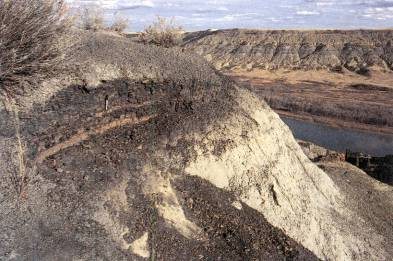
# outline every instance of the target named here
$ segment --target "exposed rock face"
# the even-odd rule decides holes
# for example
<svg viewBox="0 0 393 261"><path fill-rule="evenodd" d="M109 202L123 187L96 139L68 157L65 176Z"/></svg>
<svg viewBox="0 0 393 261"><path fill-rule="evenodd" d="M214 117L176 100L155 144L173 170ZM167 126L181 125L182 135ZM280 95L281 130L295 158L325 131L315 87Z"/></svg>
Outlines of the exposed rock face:
<svg viewBox="0 0 393 261"><path fill-rule="evenodd" d="M195 51L209 60L219 69L231 69L236 68L251 69L255 68L262 69L292 68L301 69L317 69L322 68L335 69L342 67L365 74L365 69L371 66L379 67L383 69L393 69L393 30L365 30L343 31L338 30L330 31L274 31L240 30L234 30L211 31L191 33L185 38L185 47Z"/></svg>
<svg viewBox="0 0 393 261"><path fill-rule="evenodd" d="M0 258L7 260L147 260L184 260L188 259L217 260L287 259L304 260L326 259L353 260L388 259L393 253L390 247L392 228L367 224L351 193L344 193L334 181L306 157L285 124L262 100L218 73L202 60L185 53L136 45L126 41L94 34L74 56L81 59L72 77L59 76L47 82L58 83L51 89L47 89L47 83L33 93L31 97L42 97L32 104L31 98L20 98L19 123L2 107L0 111L0 230ZM21 193L17 192L19 175L27 174L28 179ZM382 215L392 208L391 201L374 207ZM151 68L152 75L140 77L146 71L146 66ZM21 137L24 150L19 145L17 136ZM105 111L105 97L108 97L109 105ZM151 80L141 82L143 77Z"/></svg>

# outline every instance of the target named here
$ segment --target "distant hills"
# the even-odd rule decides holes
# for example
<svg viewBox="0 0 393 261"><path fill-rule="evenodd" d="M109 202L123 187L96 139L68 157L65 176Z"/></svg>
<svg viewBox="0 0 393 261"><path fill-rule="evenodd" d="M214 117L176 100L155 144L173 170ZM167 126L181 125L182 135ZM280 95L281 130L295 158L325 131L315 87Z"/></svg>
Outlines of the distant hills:
<svg viewBox="0 0 393 261"><path fill-rule="evenodd" d="M233 29L229 30L211 30L188 33L185 38L184 47L195 51L209 60L219 69L276 69L281 68L304 69L318 69L325 68L339 71L345 69L363 74L371 67L387 70L393 70L393 30L323 30L319 31L307 30L256 30Z"/></svg>

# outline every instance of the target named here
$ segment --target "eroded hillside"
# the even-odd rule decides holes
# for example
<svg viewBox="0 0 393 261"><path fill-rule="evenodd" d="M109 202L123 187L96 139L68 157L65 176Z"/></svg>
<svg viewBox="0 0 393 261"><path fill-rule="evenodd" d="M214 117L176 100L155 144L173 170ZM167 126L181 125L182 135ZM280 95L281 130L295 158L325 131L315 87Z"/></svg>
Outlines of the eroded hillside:
<svg viewBox="0 0 393 261"><path fill-rule="evenodd" d="M231 76L240 83L244 83L249 86L274 109L280 114L333 125L389 133L393 133L393 107L391 102L393 95L393 73L392 69L393 55L393 30L311 31L279 31L245 30L223 30L190 33L185 39L185 48L196 52L212 63L216 68Z"/></svg>
<svg viewBox="0 0 393 261"><path fill-rule="evenodd" d="M342 31L338 30L324 31L285 31L229 30L198 32L187 35L185 39L185 47L193 50L205 57L220 69L273 69L284 68L311 69L328 68L340 71L342 67L361 73L368 67L375 66L388 70L393 70L393 30L364 30Z"/></svg>
<svg viewBox="0 0 393 261"><path fill-rule="evenodd" d="M0 112L0 218L0 257L7 260L184 260L248 260L257 259L272 260L283 259L306 260L326 259L351 260L389 259L392 255L390 218L393 200L381 201L373 207L376 221L371 223L367 204L358 204L356 192L344 188L307 158L287 127L263 100L213 69L206 61L180 49L165 49L134 44L126 39L96 34L82 36L82 47L71 53L69 63L62 72L33 89L29 95L19 98L17 104L5 103ZM392 188L367 179L367 189L378 198L391 199ZM28 178L19 182L21 172Z"/></svg>

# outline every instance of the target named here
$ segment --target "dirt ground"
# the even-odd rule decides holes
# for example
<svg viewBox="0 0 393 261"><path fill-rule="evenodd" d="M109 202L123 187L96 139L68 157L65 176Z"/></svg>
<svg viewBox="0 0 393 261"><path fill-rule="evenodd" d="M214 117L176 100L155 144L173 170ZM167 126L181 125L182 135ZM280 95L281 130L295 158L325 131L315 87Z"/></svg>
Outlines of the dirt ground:
<svg viewBox="0 0 393 261"><path fill-rule="evenodd" d="M0 260L145 260L149 258L156 260L257 260L265 259L286 260L318 260L312 253L271 225L260 213L240 203L240 209L233 206L234 196L213 186L202 179L178 174L168 185L174 187L175 198L185 212L175 213L175 218L186 220L201 230L201 236L182 234L169 223L160 211L173 208L164 204L165 196L154 194L155 189L145 192L150 173L145 174L142 167L150 163L165 169L165 163L153 156L155 150L161 146L162 141L172 136L176 137L184 127L190 131L201 127L200 117L213 120L228 112L225 102L219 106L210 100L227 100L230 91L222 91L224 86L201 86L187 87L168 82L164 84L134 82L121 79L104 83L96 89L87 89L83 86L70 86L59 92L43 106L36 105L32 111L20 113L21 135L26 143L25 151L28 174L26 186L19 197L12 181L12 172L3 172L1 176L1 203L6 212L2 211L0 224L2 232L0 240L5 243L0 246ZM2 112L1 139L14 136L12 114ZM182 161L191 159L187 149L190 145L183 139L176 148L168 145L167 154L184 153ZM3 145L1 153L12 163L11 155ZM109 102L108 110L104 110L106 97ZM199 91L210 88L209 94Z"/></svg>
<svg viewBox="0 0 393 261"><path fill-rule="evenodd" d="M388 238L383 242L387 247L393 239L393 209L393 187L378 181L368 175L363 171L349 163L345 162L345 155L340 153L323 148L309 142L298 140L298 141L306 155L313 161L338 185L340 190L349 198L348 207L358 212L365 224L370 224L378 231L383 232L387 232ZM381 206L387 206L382 209Z"/></svg>
<svg viewBox="0 0 393 261"><path fill-rule="evenodd" d="M371 219L374 211L378 216L371 225L356 222L364 216L356 208L358 191L339 191L335 183L303 154L288 128L261 99L218 72L201 58L176 48L169 50L135 44L124 39L96 34L86 35L81 49L74 53L68 68L71 72L64 70L51 81L33 89L29 96L18 99L18 114L9 107L0 105L0 260L238 260L316 260L321 258L357 260L384 259L391 257L389 221L391 200L382 201L364 214ZM391 190L387 190L375 199L374 204ZM374 188L383 191L384 186Z"/></svg>
<svg viewBox="0 0 393 261"><path fill-rule="evenodd" d="M324 170L334 181L339 186L341 191L347 195L351 195L350 201L348 202L354 210L361 211L359 214L361 215L365 224L370 224L378 231L386 233L389 237L383 242L387 246L393 242L393 219L391 218L393 215L393 187L375 180L359 169L345 162L335 160L322 161L318 163L318 166ZM387 208L381 208L384 204Z"/></svg>
<svg viewBox="0 0 393 261"><path fill-rule="evenodd" d="M267 101L272 108L282 115L306 120L319 122L337 126L354 128L366 130L393 133L393 72L372 71L370 77L362 76L352 72L337 73L326 71L294 71L280 70L274 71L254 70L249 72L241 71L228 72L233 78L245 84L252 85L252 89Z"/></svg>

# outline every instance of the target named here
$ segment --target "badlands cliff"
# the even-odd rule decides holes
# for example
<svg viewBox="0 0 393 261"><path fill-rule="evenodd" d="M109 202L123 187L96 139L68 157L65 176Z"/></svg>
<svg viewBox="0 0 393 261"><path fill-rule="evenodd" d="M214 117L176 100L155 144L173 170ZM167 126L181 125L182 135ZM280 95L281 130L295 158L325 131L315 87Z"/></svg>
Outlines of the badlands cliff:
<svg viewBox="0 0 393 261"><path fill-rule="evenodd" d="M49 79L13 104L3 98L0 110L0 166L0 260L157 260L272 260L283 259L306 260L386 260L392 257L392 188L376 182L364 175L359 178L351 172L346 176L343 168L335 168L336 177L330 176L307 158L287 127L264 101L219 73L203 60L186 51L138 45L125 39L96 34L81 38L81 47L70 54L69 64L54 77ZM345 182L364 180L361 194ZM371 211L365 202L371 198L363 195L363 190L377 200Z"/></svg>
<svg viewBox="0 0 393 261"><path fill-rule="evenodd" d="M393 30L357 30L347 31L337 30L315 31L246 30L233 29L234 30L205 31L188 34L185 39L185 47L195 51L209 60L219 69L276 69L280 68L303 69L318 69L325 68L339 70L343 68L361 73L370 67L376 67L386 70L393 70Z"/></svg>

